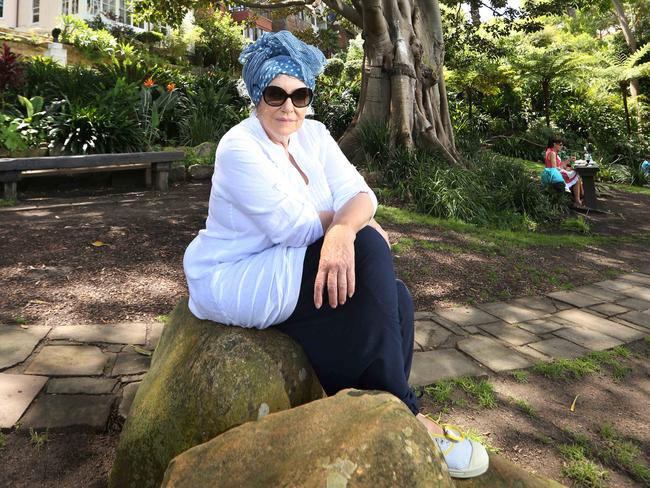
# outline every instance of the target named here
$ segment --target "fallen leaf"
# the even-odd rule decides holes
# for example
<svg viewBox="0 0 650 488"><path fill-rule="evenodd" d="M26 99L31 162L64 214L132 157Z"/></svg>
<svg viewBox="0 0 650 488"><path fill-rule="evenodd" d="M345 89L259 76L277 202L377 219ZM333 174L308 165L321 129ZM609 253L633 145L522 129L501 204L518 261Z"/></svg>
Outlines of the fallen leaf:
<svg viewBox="0 0 650 488"><path fill-rule="evenodd" d="M581 395L576 395L571 405L570 410L572 412L576 411L575 410L576 402L578 398Z"/></svg>
<svg viewBox="0 0 650 488"><path fill-rule="evenodd" d="M145 349L136 345L131 346L133 347L134 351L138 353L146 356L150 356L152 355L152 351Z"/></svg>
<svg viewBox="0 0 650 488"><path fill-rule="evenodd" d="M108 246L106 245L109 245L101 241L97 240L93 242L90 244L96 247Z"/></svg>

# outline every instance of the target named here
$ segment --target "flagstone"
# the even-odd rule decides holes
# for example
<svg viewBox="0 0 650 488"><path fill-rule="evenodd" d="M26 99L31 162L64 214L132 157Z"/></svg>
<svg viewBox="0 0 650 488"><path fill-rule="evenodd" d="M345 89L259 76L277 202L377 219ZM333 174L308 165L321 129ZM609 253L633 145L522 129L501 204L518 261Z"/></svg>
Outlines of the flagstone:
<svg viewBox="0 0 650 488"><path fill-rule="evenodd" d="M117 383L117 379L103 378L81 377L70 377L66 378L53 378L47 383L47 394L91 394L95 395L102 394L110 394Z"/></svg>
<svg viewBox="0 0 650 488"><path fill-rule="evenodd" d="M11 367L24 361L30 356L38 344L48 333L52 328L48 326L30 326L24 329L19 326L0 326L0 369L5 369Z"/></svg>
<svg viewBox="0 0 650 488"><path fill-rule="evenodd" d="M650 286L650 275L642 273L637 272L635 273L631 273L623 275L617 277L618 280L623 280L637 284L646 286Z"/></svg>
<svg viewBox="0 0 650 488"><path fill-rule="evenodd" d="M567 320L575 324L610 336L618 339L624 342L629 342L643 338L644 334L641 332L608 319L600 317L583 310L572 309L560 312L555 315L556 317Z"/></svg>
<svg viewBox="0 0 650 488"><path fill-rule="evenodd" d="M558 337L544 340L534 343L529 344L528 346L550 357L555 358L571 359L579 357L589 353L589 350L574 343Z"/></svg>
<svg viewBox="0 0 650 488"><path fill-rule="evenodd" d="M111 395L43 395L33 403L21 421L22 428L45 429L90 429L98 431L104 431L116 396Z"/></svg>
<svg viewBox="0 0 650 488"><path fill-rule="evenodd" d="M553 321L549 318L545 319L538 319L517 324L517 326L525 330L534 334L546 334L564 327L558 323Z"/></svg>
<svg viewBox="0 0 650 488"><path fill-rule="evenodd" d="M615 302L620 306L626 307L630 309L641 311L648 310L650 309L650 301L643 300L635 298L626 298Z"/></svg>
<svg viewBox="0 0 650 488"><path fill-rule="evenodd" d="M62 346L56 345L54 346L45 346L37 355L25 371L26 374L39 374L51 376L94 376L102 374L108 356L101 351L99 347L84 345L80 346L74 345L66 345Z"/></svg>
<svg viewBox="0 0 650 488"><path fill-rule="evenodd" d="M553 333L557 336L561 337L592 351L597 351L609 349L623 344L622 341L596 331L579 327L561 329Z"/></svg>
<svg viewBox="0 0 650 488"><path fill-rule="evenodd" d="M572 307L565 303L556 301L544 296L531 296L529 297L524 297L515 299L507 302L527 308L542 311L549 314Z"/></svg>
<svg viewBox="0 0 650 488"><path fill-rule="evenodd" d="M586 307L604 302L604 300L585 294L575 291L559 291L557 292L548 293L546 296L554 299L559 300L579 308Z"/></svg>
<svg viewBox="0 0 650 488"><path fill-rule="evenodd" d="M611 303L602 303L604 304L595 305L588 308L602 314L608 317L615 315L624 313L630 310L630 309L623 306L619 304Z"/></svg>
<svg viewBox="0 0 650 488"><path fill-rule="evenodd" d="M497 302L478 305L480 306L478 307L510 324L539 318L547 314L547 312L505 302Z"/></svg>
<svg viewBox="0 0 650 488"><path fill-rule="evenodd" d="M437 314L433 313L434 314L429 314L429 320L432 320L440 325L444 327L451 332L457 335L462 336L466 336L467 334L463 327L461 327L453 322Z"/></svg>
<svg viewBox="0 0 650 488"><path fill-rule="evenodd" d="M162 332L164 328L164 323L153 323L150 325L150 329L147 335L146 346L147 347L153 350L157 345L161 336Z"/></svg>
<svg viewBox="0 0 650 488"><path fill-rule="evenodd" d="M650 288L643 286L634 286L621 291L625 295L629 297L647 301L650 301Z"/></svg>
<svg viewBox="0 0 650 488"><path fill-rule="evenodd" d="M474 335L458 342L457 347L462 351L470 356L493 371L497 372L525 368L532 365L532 361L516 352L512 349L507 348L503 344L496 340L491 338L479 335Z"/></svg>
<svg viewBox="0 0 650 488"><path fill-rule="evenodd" d="M429 349L437 347L444 343L451 335L451 332L431 320L420 320L415 322L415 341L424 349Z"/></svg>
<svg viewBox="0 0 650 488"><path fill-rule="evenodd" d="M628 322L632 322L634 324L639 325L645 328L650 328L650 314L642 312L636 311L630 311L617 317Z"/></svg>
<svg viewBox="0 0 650 488"><path fill-rule="evenodd" d="M605 290L600 287L592 285L588 285L573 289L572 291L592 296L601 300L605 302L610 302L626 297L622 293L610 290Z"/></svg>
<svg viewBox="0 0 650 488"><path fill-rule="evenodd" d="M449 320L458 325L464 326L475 325L492 322L495 320L495 317L473 306L463 306L447 309L437 309L436 313L444 318Z"/></svg>
<svg viewBox="0 0 650 488"><path fill-rule="evenodd" d="M152 357L140 354L134 351L124 352L118 354L114 366L113 365L111 376L129 375L142 373L148 371L150 366L151 358Z"/></svg>
<svg viewBox="0 0 650 488"><path fill-rule="evenodd" d="M516 326L503 322L497 322L489 324L485 324L478 326L478 327L501 340L516 346L523 345L532 342L538 341L539 337L531 333L521 329Z"/></svg>
<svg viewBox="0 0 650 488"><path fill-rule="evenodd" d="M49 378L43 376L23 375L0 373L0 428L12 428L27 409L46 383Z"/></svg>
<svg viewBox="0 0 650 488"><path fill-rule="evenodd" d="M550 357L532 348L528 345L524 345L522 346L516 346L515 349L523 355L528 356L537 361L550 362L553 358Z"/></svg>
<svg viewBox="0 0 650 488"><path fill-rule="evenodd" d="M409 381L412 386L422 386L429 385L443 379L467 376L472 377L485 375L485 371L480 368L477 364L468 357L455 349L438 349L440 350L421 352L415 352L413 356L413 361Z"/></svg>
<svg viewBox="0 0 650 488"><path fill-rule="evenodd" d="M613 280L607 280L595 283L592 285L616 292L635 286L629 282L625 281Z"/></svg>
<svg viewBox="0 0 650 488"><path fill-rule="evenodd" d="M618 316L613 316L615 317L611 317L611 320L618 323L630 328L635 329L642 332L647 335L650 335L650 328L639 325L622 319Z"/></svg>
<svg viewBox="0 0 650 488"><path fill-rule="evenodd" d="M140 385L140 382L134 382L128 384L124 386L122 394L122 398L119 405L118 411L119 415L123 418L127 418L132 404L138 389Z"/></svg>
<svg viewBox="0 0 650 488"><path fill-rule="evenodd" d="M104 325L83 325L61 326L55 328L50 335L50 339L66 339L78 342L101 343L134 344L145 344L146 332L146 323L134 323L132 324Z"/></svg>

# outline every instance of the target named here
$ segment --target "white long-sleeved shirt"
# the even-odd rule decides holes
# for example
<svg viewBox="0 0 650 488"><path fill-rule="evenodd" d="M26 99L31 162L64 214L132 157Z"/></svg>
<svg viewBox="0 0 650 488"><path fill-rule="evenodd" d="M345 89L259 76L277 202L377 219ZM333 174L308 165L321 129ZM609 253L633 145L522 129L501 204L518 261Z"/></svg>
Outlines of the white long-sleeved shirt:
<svg viewBox="0 0 650 488"><path fill-rule="evenodd" d="M291 135L288 150L309 181L307 185L288 158L283 147L271 141L254 113L225 134L218 145L206 226L189 245L184 255L184 267L190 294L189 308L195 316L231 325L262 328L285 321L295 309L301 285L302 269L306 247L324 235L318 211L337 211L348 201L360 192L367 192L376 210L377 202L375 195L342 152L323 124L307 119L296 133Z"/></svg>

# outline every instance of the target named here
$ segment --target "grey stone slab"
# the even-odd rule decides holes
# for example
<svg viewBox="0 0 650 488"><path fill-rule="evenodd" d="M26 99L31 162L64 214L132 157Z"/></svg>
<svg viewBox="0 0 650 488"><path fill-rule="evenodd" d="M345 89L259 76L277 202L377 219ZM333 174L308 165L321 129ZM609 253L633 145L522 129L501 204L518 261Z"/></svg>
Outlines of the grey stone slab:
<svg viewBox="0 0 650 488"><path fill-rule="evenodd" d="M104 325L82 325L64 326L56 327L51 334L50 339L65 339L78 342L101 343L134 344L145 344L146 334L146 324L142 323L134 323L132 324Z"/></svg>
<svg viewBox="0 0 650 488"><path fill-rule="evenodd" d="M525 330L534 334L546 334L564 327L558 323L553 321L550 319L537 319L530 321L521 323L516 325L521 328Z"/></svg>
<svg viewBox="0 0 650 488"><path fill-rule="evenodd" d="M462 328L453 322L437 314L434 313L429 315L429 319L434 321L456 335L463 336L467 335L463 328Z"/></svg>
<svg viewBox="0 0 650 488"><path fill-rule="evenodd" d="M478 334L480 331L477 326L467 326L463 328L468 334Z"/></svg>
<svg viewBox="0 0 650 488"><path fill-rule="evenodd" d="M559 318L567 320L579 326L587 328L615 338L625 342L629 342L643 338L644 334L637 330L628 327L608 319L596 316L583 310L572 309L559 312L555 316Z"/></svg>
<svg viewBox="0 0 650 488"><path fill-rule="evenodd" d="M547 339L536 343L532 343L528 345L530 347L552 358L556 359L560 358L565 359L571 359L583 356L589 352L589 350L574 343L558 337Z"/></svg>
<svg viewBox="0 0 650 488"><path fill-rule="evenodd" d="M612 303L606 303L602 304L596 305L588 308L602 314L608 317L619 314L624 313L630 310L630 309L618 304Z"/></svg>
<svg viewBox="0 0 650 488"><path fill-rule="evenodd" d="M147 334L146 347L147 347L153 350L157 345L162 334L164 327L164 323L151 323L149 331Z"/></svg>
<svg viewBox="0 0 650 488"><path fill-rule="evenodd" d="M541 296L533 296L529 297L524 297L512 300L509 303L531 309L538 310L550 314L559 311L557 304L558 303L549 298ZM562 304L563 308L570 305Z"/></svg>
<svg viewBox="0 0 650 488"><path fill-rule="evenodd" d="M604 300L585 294L574 291L560 291L547 294L546 296L569 304L575 307L586 307L602 303L606 300Z"/></svg>
<svg viewBox="0 0 650 488"><path fill-rule="evenodd" d="M68 378L53 378L47 383L47 394L86 394L91 395L110 394L117 383L117 379L105 378L72 377Z"/></svg>
<svg viewBox="0 0 650 488"><path fill-rule="evenodd" d="M120 377L120 382L123 384L134 382L139 382L143 380L146 375L146 373L140 373L142 374L130 375L124 375Z"/></svg>
<svg viewBox="0 0 650 488"><path fill-rule="evenodd" d="M461 340L457 345L459 349L467 354L480 363L484 365L493 371L498 372L524 368L528 367L532 365L532 361L516 352L512 349L506 347L496 340L484 336L476 335Z"/></svg>
<svg viewBox="0 0 650 488"><path fill-rule="evenodd" d="M596 286L615 292L624 290L633 286L630 282L625 281L613 280L608 280L599 282L593 284Z"/></svg>
<svg viewBox="0 0 650 488"><path fill-rule="evenodd" d="M547 312L526 307L506 302L497 302L478 305L480 306L478 307L508 323L516 323L539 318L547 314Z"/></svg>
<svg viewBox="0 0 650 488"><path fill-rule="evenodd" d="M147 356L132 351L130 352L125 352L119 353L112 369L111 376L130 375L142 373L149 370L151 358Z"/></svg>
<svg viewBox="0 0 650 488"><path fill-rule="evenodd" d="M83 345L79 346L71 345L63 346L45 346L37 355L25 371L26 374L40 374L50 376L96 376L102 374L106 362L108 358L97 346L91 346Z"/></svg>
<svg viewBox="0 0 650 488"><path fill-rule="evenodd" d="M650 314L645 313L637 311L631 311L624 314L617 316L621 319L634 324L639 325L645 328L650 328Z"/></svg>
<svg viewBox="0 0 650 488"><path fill-rule="evenodd" d="M0 428L10 428L14 426L44 386L48 379L47 377L28 375L20 375L0 373Z"/></svg>
<svg viewBox="0 0 650 488"><path fill-rule="evenodd" d="M623 344L622 341L596 331L579 327L574 327L557 330L554 334L592 351L597 351L609 349Z"/></svg>
<svg viewBox="0 0 650 488"><path fill-rule="evenodd" d="M477 325L495 321L495 317L473 306L463 306L447 309L437 309L436 313L444 318L460 326Z"/></svg>
<svg viewBox="0 0 650 488"><path fill-rule="evenodd" d="M624 297L626 296L618 292L610 290L606 290L600 287L593 285L589 285L576 288L573 291L592 296L601 300L604 302L611 302Z"/></svg>
<svg viewBox="0 0 650 488"><path fill-rule="evenodd" d="M414 320L426 320L430 318L434 313L430 311L417 311L415 312L414 313Z"/></svg>
<svg viewBox="0 0 650 488"><path fill-rule="evenodd" d="M430 320L419 320L415 322L415 329L414 334L416 343L420 345L425 350L437 347L444 343L451 335L451 332L445 328Z"/></svg>
<svg viewBox="0 0 650 488"><path fill-rule="evenodd" d="M647 328L642 326L622 319L617 316L613 316L615 317L611 317L611 320L618 323L623 325L640 331L647 335L650 335L650 328Z"/></svg>
<svg viewBox="0 0 650 488"><path fill-rule="evenodd" d="M635 298L625 298L616 302L617 305L628 308L629 309L641 311L650 310L650 301L643 300Z"/></svg>
<svg viewBox="0 0 650 488"><path fill-rule="evenodd" d="M422 386L429 385L443 379L465 376L471 377L484 375L486 373L469 358L457 350L451 349L440 349L435 351L419 352L414 353L413 360L409 382L412 386Z"/></svg>
<svg viewBox="0 0 650 488"><path fill-rule="evenodd" d="M139 381L127 384L123 389L122 396L119 406L118 411L119 415L123 418L127 418L129 412L137 391L140 385Z"/></svg>
<svg viewBox="0 0 650 488"><path fill-rule="evenodd" d="M650 301L650 288L643 286L633 286L621 291L621 293L629 297L647 301Z"/></svg>
<svg viewBox="0 0 650 488"><path fill-rule="evenodd" d="M644 286L650 286L650 275L642 273L637 272L635 273L631 273L623 275L617 277L617 280L622 280L636 284Z"/></svg>
<svg viewBox="0 0 650 488"><path fill-rule="evenodd" d="M522 354L529 357L538 362L540 361L547 362L552 361L552 358L534 349L527 345L519 346L515 347L515 349Z"/></svg>
<svg viewBox="0 0 650 488"><path fill-rule="evenodd" d="M26 329L16 326L0 326L0 369L5 369L25 361L30 355L38 344L47 334L52 327L46 326L30 326Z"/></svg>
<svg viewBox="0 0 650 488"><path fill-rule="evenodd" d="M480 325L478 327L501 340L513 345L517 346L526 344L530 342L534 342L539 340L539 337L531 333L521 329L514 325L503 322L495 322L495 323Z"/></svg>
<svg viewBox="0 0 650 488"><path fill-rule="evenodd" d="M35 401L24 416L21 422L23 428L60 430L67 429L89 429L97 431L105 430L110 413L115 397L111 395L44 395Z"/></svg>

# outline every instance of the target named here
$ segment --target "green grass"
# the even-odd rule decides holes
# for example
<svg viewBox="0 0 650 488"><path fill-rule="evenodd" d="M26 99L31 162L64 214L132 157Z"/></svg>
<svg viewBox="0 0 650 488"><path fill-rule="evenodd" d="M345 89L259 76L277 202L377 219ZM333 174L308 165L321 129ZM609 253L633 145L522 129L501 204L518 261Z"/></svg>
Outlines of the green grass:
<svg viewBox="0 0 650 488"><path fill-rule="evenodd" d="M392 251L396 254L402 254L408 251L414 246L415 242L414 238L406 237L402 237L396 242L391 245Z"/></svg>
<svg viewBox="0 0 650 488"><path fill-rule="evenodd" d="M592 449L602 461L609 465L620 467L638 481L642 482L646 486L650 486L650 467L641 461L641 450L638 445L631 441L625 439L610 424L604 424L600 429L599 433L602 440L601 445Z"/></svg>
<svg viewBox="0 0 650 488"><path fill-rule="evenodd" d="M511 374L515 380L519 383L528 383L529 379L529 375L527 371L515 371L511 373Z"/></svg>
<svg viewBox="0 0 650 488"><path fill-rule="evenodd" d="M562 469L562 473L571 480L574 486L580 487L597 488L606 487L606 481L609 476L609 472L586 457L584 446L577 444L563 444L558 447L564 459L564 463Z"/></svg>
<svg viewBox="0 0 650 488"><path fill-rule="evenodd" d="M43 432L39 434L37 431L30 427L29 431L31 444L39 451L49 440L48 428Z"/></svg>
<svg viewBox="0 0 650 488"><path fill-rule="evenodd" d="M485 447L487 451L497 454L500 452L500 449L492 445L489 441L486 436L480 433L474 428L469 428L463 431L463 435L467 438L475 441L481 443Z"/></svg>
<svg viewBox="0 0 650 488"><path fill-rule="evenodd" d="M581 234L590 234L591 230L589 224L582 215L575 218L569 218L565 220L560 224L560 228L567 231L571 232L575 232Z"/></svg>
<svg viewBox="0 0 650 488"><path fill-rule="evenodd" d="M436 403L444 405L451 403L458 405L467 402L452 399L453 394L458 388L475 401L483 408L493 408L497 406L495 394L491 384L487 380L472 378L462 377L453 379L443 380L432 385L424 387L424 393L431 397Z"/></svg>
<svg viewBox="0 0 650 488"><path fill-rule="evenodd" d="M15 323L19 325L26 325L27 323L27 319L21 316L15 316L14 319Z"/></svg>
<svg viewBox="0 0 650 488"><path fill-rule="evenodd" d="M413 225L426 226L462 234L464 241L462 247L470 250L490 254L508 255L513 249L537 246L563 248L583 248L587 246L600 245L615 243L650 243L650 234L646 233L630 236L608 236L586 235L573 233L551 234L539 232L506 230L479 226L449 219L442 219L394 207L380 205L377 211L376 218L382 224Z"/></svg>
<svg viewBox="0 0 650 488"><path fill-rule="evenodd" d="M4 207L8 207L13 206L17 204L17 201L15 200L0 199L0 208Z"/></svg>
<svg viewBox="0 0 650 488"><path fill-rule="evenodd" d="M650 195L650 188L643 186L637 186L622 184L614 184L610 184L617 190L618 190L630 193L641 194L646 195Z"/></svg>
<svg viewBox="0 0 650 488"><path fill-rule="evenodd" d="M525 400L520 398L510 397L510 401L516 405L521 411L531 418L535 419L540 417L538 413L532 405Z"/></svg>
<svg viewBox="0 0 650 488"><path fill-rule="evenodd" d="M632 369L620 363L619 358L627 358L631 357L631 352L625 346L618 346L612 350L593 352L583 357L574 359L557 359L549 363L541 362L534 365L532 371L537 374L544 376L550 379L561 379L565 380L574 379L580 379L587 375L600 371L602 365L609 365L612 369L612 376L617 381L623 379Z"/></svg>
<svg viewBox="0 0 650 488"><path fill-rule="evenodd" d="M1 431L0 434L0 449L4 447L6 442L6 440L4 435Z"/></svg>
<svg viewBox="0 0 650 488"><path fill-rule="evenodd" d="M162 324L166 324L169 322L170 318L169 314L162 314L164 315L159 315L155 317L155 320L164 323Z"/></svg>

